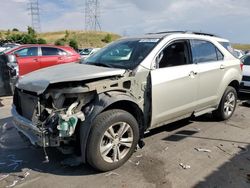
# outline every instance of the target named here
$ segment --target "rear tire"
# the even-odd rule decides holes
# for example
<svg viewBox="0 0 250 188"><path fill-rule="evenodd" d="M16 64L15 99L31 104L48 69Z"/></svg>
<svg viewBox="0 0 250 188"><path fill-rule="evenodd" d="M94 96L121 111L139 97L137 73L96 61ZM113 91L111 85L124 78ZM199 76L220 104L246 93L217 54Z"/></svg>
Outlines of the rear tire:
<svg viewBox="0 0 250 188"><path fill-rule="evenodd" d="M234 87L228 86L225 91L220 102L219 106L217 110L213 111L213 115L216 119L221 120L226 120L230 118L233 114L235 110L237 102L237 93Z"/></svg>
<svg viewBox="0 0 250 188"><path fill-rule="evenodd" d="M123 110L114 109L116 110L109 110L102 113L97 116L94 121L91 129L87 146L87 162L94 168L99 171L107 171L115 169L122 165L128 160L135 150L139 139L139 129L138 124L135 118L129 113Z"/></svg>

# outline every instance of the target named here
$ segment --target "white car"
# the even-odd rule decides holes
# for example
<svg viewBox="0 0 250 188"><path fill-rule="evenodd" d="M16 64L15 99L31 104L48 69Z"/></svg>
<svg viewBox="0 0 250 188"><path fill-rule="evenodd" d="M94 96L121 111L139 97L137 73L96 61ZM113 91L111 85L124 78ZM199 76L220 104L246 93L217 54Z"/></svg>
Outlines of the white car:
<svg viewBox="0 0 250 188"><path fill-rule="evenodd" d="M243 63L243 75L241 83L241 87L240 92L245 93L250 93L250 54L246 54L246 55L241 58L241 59Z"/></svg>
<svg viewBox="0 0 250 188"><path fill-rule="evenodd" d="M83 60L87 58L99 50L101 48L86 48L82 50L81 50L79 54L81 55L81 59Z"/></svg>
<svg viewBox="0 0 250 188"><path fill-rule="evenodd" d="M19 46L21 44L11 43L7 43L1 46L0 47L0 52L2 52L8 49L12 48L16 46Z"/></svg>
<svg viewBox="0 0 250 188"><path fill-rule="evenodd" d="M242 50L234 49L234 53L237 58L240 58L244 56L244 52Z"/></svg>
<svg viewBox="0 0 250 188"><path fill-rule="evenodd" d="M32 144L42 146L47 160L46 147L54 147L65 153L76 151L77 162L87 163L99 171L107 171L117 168L127 162L138 146L143 147L144 132L149 130L178 120L211 112L217 120L227 120L232 116L237 105L237 93L242 76L240 61L219 43L226 42L230 45L227 40L208 34L194 32L190 33L177 31L171 32L156 33L120 39L106 46L88 58L81 64L65 64L44 69L28 74L17 82L13 99L12 114L16 129L28 138Z"/></svg>

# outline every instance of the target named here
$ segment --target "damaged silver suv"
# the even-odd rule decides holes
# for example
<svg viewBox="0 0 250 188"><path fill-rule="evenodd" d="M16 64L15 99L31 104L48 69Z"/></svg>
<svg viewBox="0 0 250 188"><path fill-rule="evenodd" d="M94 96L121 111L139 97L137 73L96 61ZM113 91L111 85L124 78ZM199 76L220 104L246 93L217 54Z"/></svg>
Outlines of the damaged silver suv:
<svg viewBox="0 0 250 188"><path fill-rule="evenodd" d="M28 138L32 144L44 147L56 147L65 153L75 152L83 162L88 163L97 170L106 171L114 169L125 163L133 153L138 145L143 146L143 136L145 131L178 120L192 116L198 116L212 111L216 119L225 120L231 117L235 110L237 99L237 93L241 79L241 73L240 60L237 59L218 42L224 39L202 33L180 32L165 32L144 35L139 37L124 38L112 43L85 60L84 64L67 64L44 69L31 73L20 80L16 86L13 101L12 115L17 129Z"/></svg>

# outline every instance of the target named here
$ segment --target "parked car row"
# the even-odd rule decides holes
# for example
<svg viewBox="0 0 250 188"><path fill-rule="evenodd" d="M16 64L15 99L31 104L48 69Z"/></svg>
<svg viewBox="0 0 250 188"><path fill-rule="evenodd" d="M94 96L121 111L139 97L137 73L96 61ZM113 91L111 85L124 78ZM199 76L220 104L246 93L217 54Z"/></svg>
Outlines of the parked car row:
<svg viewBox="0 0 250 188"><path fill-rule="evenodd" d="M68 63L80 62L80 55L72 48L68 46L43 45L34 44L28 45L19 45L9 49L3 51L0 57L5 65L1 65L9 70L7 72L5 69L5 75L1 75L5 77L5 85L6 83L6 78L9 78L10 88L13 90L15 84L18 78L23 76L33 71L47 67L61 64Z"/></svg>

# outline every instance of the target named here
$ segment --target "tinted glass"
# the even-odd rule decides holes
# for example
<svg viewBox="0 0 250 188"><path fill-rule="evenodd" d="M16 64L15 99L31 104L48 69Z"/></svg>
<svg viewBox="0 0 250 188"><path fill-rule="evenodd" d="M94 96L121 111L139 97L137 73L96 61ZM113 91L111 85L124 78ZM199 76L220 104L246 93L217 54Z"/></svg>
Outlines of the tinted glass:
<svg viewBox="0 0 250 188"><path fill-rule="evenodd" d="M57 48L45 47L40 48L42 49L42 55L45 56L59 55L59 50Z"/></svg>
<svg viewBox="0 0 250 188"><path fill-rule="evenodd" d="M191 43L193 58L193 62L196 63L208 62L213 61L217 61L217 56L216 47L211 43L207 41L197 40L192 40Z"/></svg>
<svg viewBox="0 0 250 188"><path fill-rule="evenodd" d="M25 48L18 50L15 52L13 53L16 54L21 57L37 56L38 56L38 48L36 47L31 47L29 48Z"/></svg>
<svg viewBox="0 0 250 188"><path fill-rule="evenodd" d="M182 65L189 64L189 56L187 42L185 41L179 41L172 44L171 44L162 51L157 58L157 60L155 61L159 62L159 68L161 68L173 66L177 66Z"/></svg>
<svg viewBox="0 0 250 188"><path fill-rule="evenodd" d="M158 43L159 39L125 39L113 43L101 49L85 60L84 63L91 64L99 66L103 66L116 68L133 69L140 64L140 63L149 53L156 45Z"/></svg>
<svg viewBox="0 0 250 188"><path fill-rule="evenodd" d="M58 49L58 55L62 55L63 56L69 54L67 52L61 49Z"/></svg>
<svg viewBox="0 0 250 188"><path fill-rule="evenodd" d="M250 65L250 56L244 56L242 59L243 64L246 65Z"/></svg>

